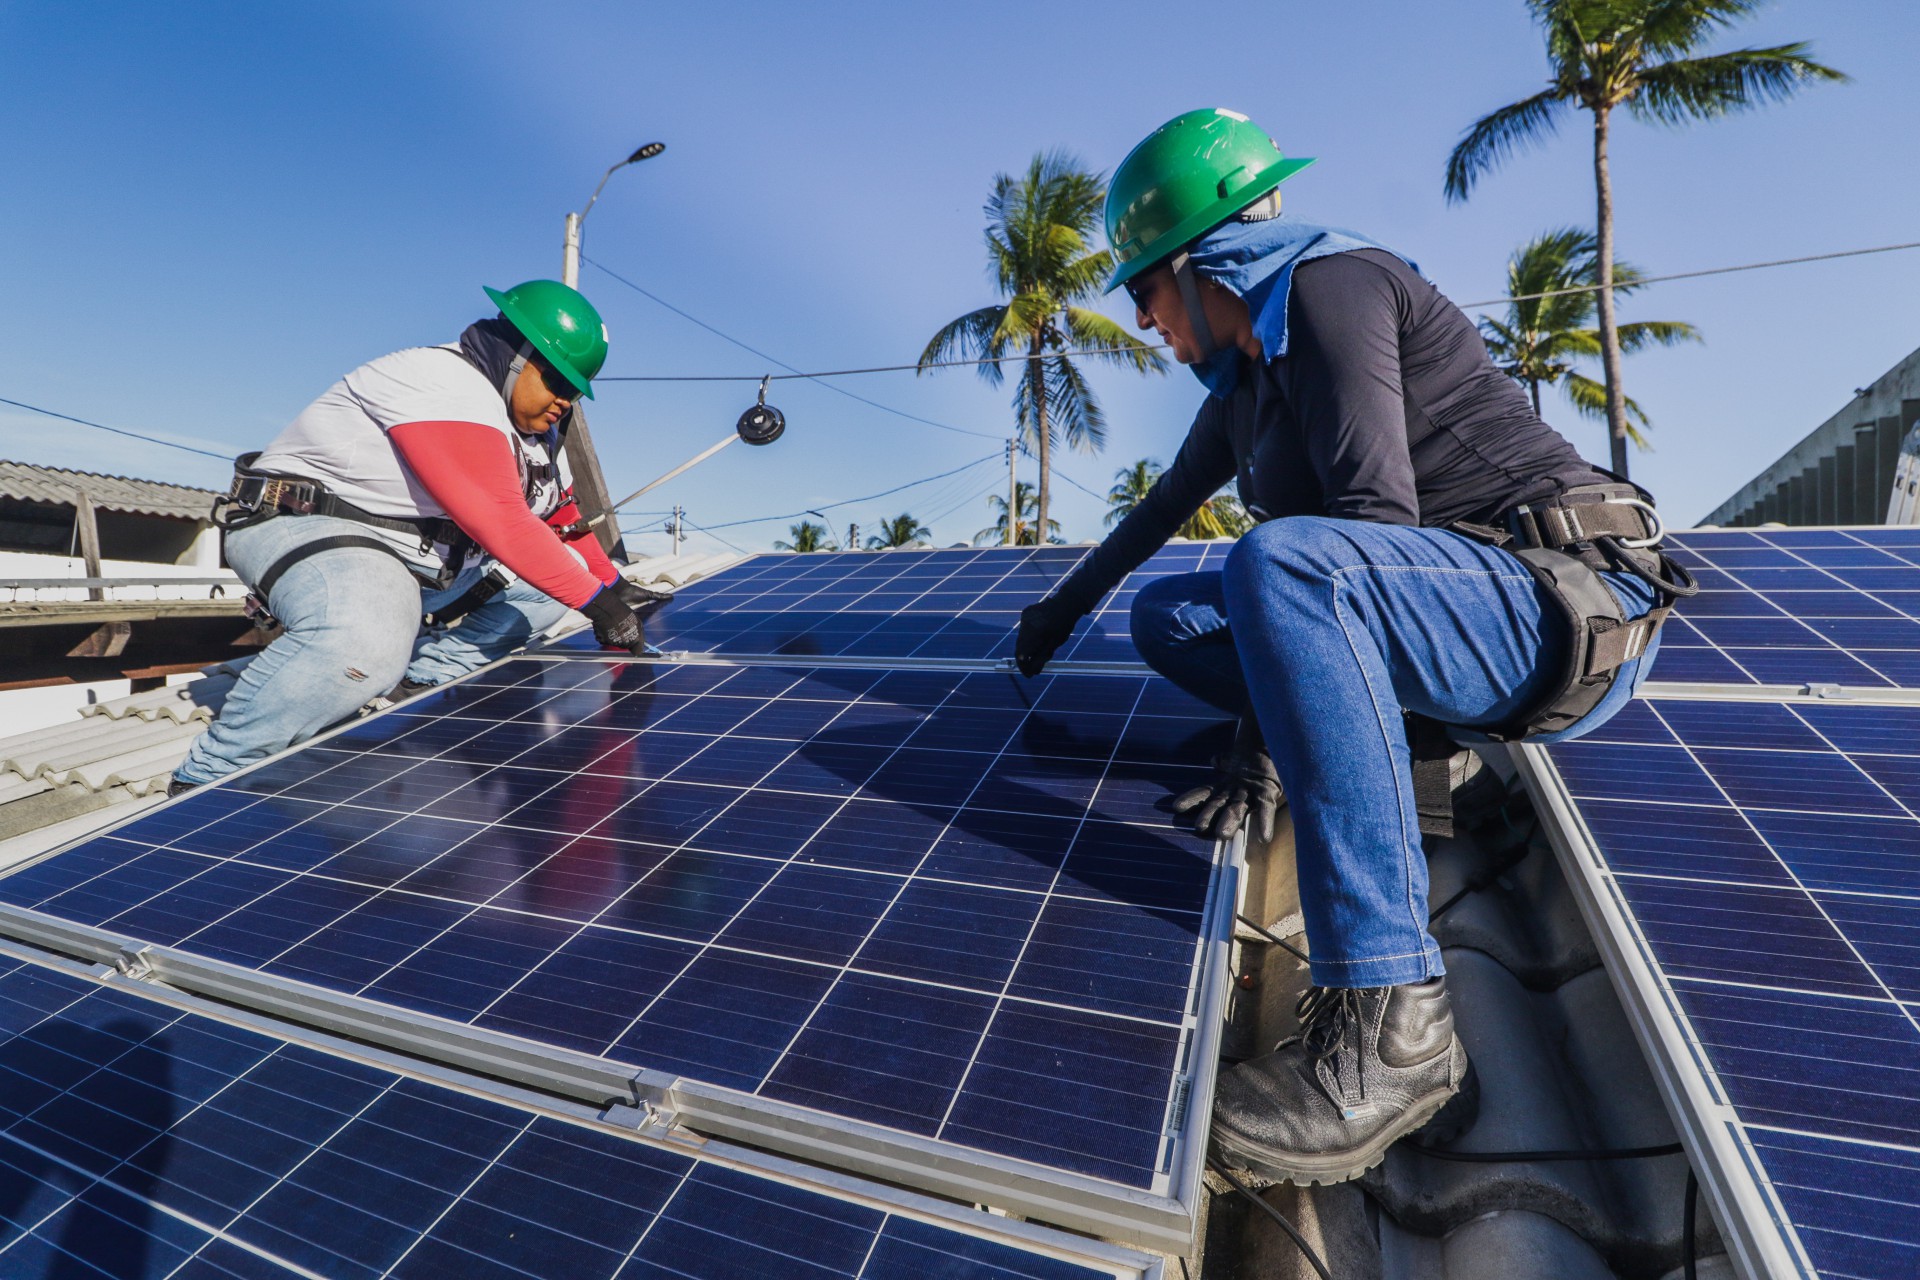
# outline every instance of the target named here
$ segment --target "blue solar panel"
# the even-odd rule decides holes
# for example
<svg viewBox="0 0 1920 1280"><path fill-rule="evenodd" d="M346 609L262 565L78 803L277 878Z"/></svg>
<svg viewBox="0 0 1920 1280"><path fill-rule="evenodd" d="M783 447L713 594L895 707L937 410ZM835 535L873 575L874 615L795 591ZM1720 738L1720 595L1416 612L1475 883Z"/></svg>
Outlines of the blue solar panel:
<svg viewBox="0 0 1920 1280"><path fill-rule="evenodd" d="M1164 1187L1204 961L1223 916L1207 913L1218 881L1215 849L1169 825L1163 802L1202 774L1164 759L1206 760L1229 726L1157 678L1078 675L1026 681L989 673L521 660L387 714L0 880L0 901L332 990L1136 1188Z"/></svg>
<svg viewBox="0 0 1920 1280"><path fill-rule="evenodd" d="M647 615L648 639L665 650L697 654L815 657L994 659L1010 656L1020 609L1050 593L1088 552L1084 547L756 556L680 590L671 603ZM1172 574L1220 570L1232 542L1175 544L1160 551L1105 598L1056 656L1062 661L1140 662L1129 636L1128 616L1135 593L1149 581ZM589 634L581 633L552 646L558 652L600 652Z"/></svg>
<svg viewBox="0 0 1920 1280"><path fill-rule="evenodd" d="M1665 682L1770 685L1835 684L1868 687L1920 688L1920 528L1696 530L1671 536L1668 546L1701 584L1701 594L1681 603L1666 627L1651 679Z"/></svg>
<svg viewBox="0 0 1920 1280"><path fill-rule="evenodd" d="M1920 1274L1920 1155L1920 941L1920 707L1657 700L1637 702L1591 737L1548 750L1643 942L1816 1268L1826 1275L1904 1277Z"/></svg>
<svg viewBox="0 0 1920 1280"><path fill-rule="evenodd" d="M1023 1280L1079 1280L1140 1274L1136 1268L1076 1262L1052 1253L780 1181L634 1139L602 1126L567 1121L269 1036L50 968L0 957L0 1274L21 1279L103 1275L119 1280L278 1280L299 1275L583 1280L654 1277L920 1277L947 1274Z"/></svg>

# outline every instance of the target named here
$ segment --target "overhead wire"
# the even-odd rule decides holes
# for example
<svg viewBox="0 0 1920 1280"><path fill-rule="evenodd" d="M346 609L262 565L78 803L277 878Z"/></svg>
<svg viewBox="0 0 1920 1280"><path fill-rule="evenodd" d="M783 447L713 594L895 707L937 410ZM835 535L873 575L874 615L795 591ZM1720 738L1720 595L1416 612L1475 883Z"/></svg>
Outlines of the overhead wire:
<svg viewBox="0 0 1920 1280"><path fill-rule="evenodd" d="M986 463L998 460L1002 456L998 451L958 467L871 494L827 503L820 503L789 513L721 522L711 528L720 529L792 519L826 510L874 500L955 475Z"/></svg>
<svg viewBox="0 0 1920 1280"><path fill-rule="evenodd" d="M111 426L14 400L0 397L0 403L49 417L109 432L114 434L227 462L232 462L231 456Z"/></svg>
<svg viewBox="0 0 1920 1280"><path fill-rule="evenodd" d="M788 374L688 375L602 375L595 381L636 382L760 381L767 377L776 380L795 378L809 380L880 373L1012 363L1032 358L1025 354L962 360L877 366L807 372L775 360ZM1652 276L1614 284L1614 290L1637 289L1645 285L1920 248L1920 241L1914 241ZM1599 292L1603 286L1591 285L1456 304L1463 309L1479 309L1556 296ZM1140 346L1081 348L1046 353L1046 358L1167 350L1165 344ZM705 324L622 277L614 276L667 308L762 358L773 359ZM595 262L595 266L611 275L615 274ZM991 437L992 433L967 432Z"/></svg>
<svg viewBox="0 0 1920 1280"><path fill-rule="evenodd" d="M760 375L754 379L762 382L778 379L796 378L817 381L820 375L808 374L712 326L598 262L583 256L583 260L614 279L701 328L788 371L787 375ZM851 399L895 416L950 432L984 438L998 438L995 434L952 425L912 414L867 398L830 383L820 382L823 386ZM653 380L637 377L603 377L596 381L632 381Z"/></svg>

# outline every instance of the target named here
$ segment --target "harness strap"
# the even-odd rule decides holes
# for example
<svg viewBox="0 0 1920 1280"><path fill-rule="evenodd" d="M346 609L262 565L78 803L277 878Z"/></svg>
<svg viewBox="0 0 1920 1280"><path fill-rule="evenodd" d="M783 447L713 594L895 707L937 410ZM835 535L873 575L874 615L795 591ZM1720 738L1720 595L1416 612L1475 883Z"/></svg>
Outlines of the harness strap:
<svg viewBox="0 0 1920 1280"><path fill-rule="evenodd" d="M320 538L292 549L273 562L261 575L260 579L254 586L255 593L264 601L269 600L274 586L283 574L295 564L323 552L352 547L361 547L376 550L390 556L412 574L412 568L398 551L385 541L368 535L352 534L339 534Z"/></svg>

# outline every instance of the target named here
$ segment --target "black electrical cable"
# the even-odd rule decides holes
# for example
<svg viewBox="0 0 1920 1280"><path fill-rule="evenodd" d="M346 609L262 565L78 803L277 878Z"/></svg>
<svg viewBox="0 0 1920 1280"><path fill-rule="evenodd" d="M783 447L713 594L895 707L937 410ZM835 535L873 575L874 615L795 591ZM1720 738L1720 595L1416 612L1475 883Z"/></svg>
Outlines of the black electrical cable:
<svg viewBox="0 0 1920 1280"><path fill-rule="evenodd" d="M816 514L821 510L875 500L911 488L945 478L999 459L1002 455L997 451L956 468L869 495L828 503L817 504L813 507L785 514L722 522L706 530L729 528L750 524L776 522L810 514Z"/></svg>
<svg viewBox="0 0 1920 1280"><path fill-rule="evenodd" d="M1333 1280L1329 1268L1295 1226L1276 1208L1265 1200L1218 1162L1209 1157L1207 1164L1238 1193L1260 1208L1275 1221L1294 1243L1322 1280Z"/></svg>
<svg viewBox="0 0 1920 1280"><path fill-rule="evenodd" d="M786 375L762 375L761 380L793 378L817 380L823 375L806 373L717 329L600 263L583 256L583 260L614 279L701 328L790 372ZM828 382L819 384L858 402L908 420L951 432L988 438L996 438L993 433L978 431L928 419L876 402ZM641 381L740 380L735 378L667 379L656 378L604 376L595 381Z"/></svg>
<svg viewBox="0 0 1920 1280"><path fill-rule="evenodd" d="M1292 945L1266 927L1242 913L1236 912L1236 918L1241 922L1304 963L1310 963L1308 954Z"/></svg>
<svg viewBox="0 0 1920 1280"><path fill-rule="evenodd" d="M1685 1196L1683 1219L1684 1251L1683 1256L1684 1280L1697 1280L1697 1262L1695 1241L1698 1182L1693 1169L1689 1167Z"/></svg>
<svg viewBox="0 0 1920 1280"><path fill-rule="evenodd" d="M0 403L46 416L109 432L115 434L231 463L230 456L106 425L46 409L26 403L0 397Z"/></svg>

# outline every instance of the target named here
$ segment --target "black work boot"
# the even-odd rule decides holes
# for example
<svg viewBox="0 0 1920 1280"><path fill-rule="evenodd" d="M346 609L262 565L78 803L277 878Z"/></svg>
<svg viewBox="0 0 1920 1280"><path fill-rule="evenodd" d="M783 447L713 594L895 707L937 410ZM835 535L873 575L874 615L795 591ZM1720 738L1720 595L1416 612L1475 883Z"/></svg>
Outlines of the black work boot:
<svg viewBox="0 0 1920 1280"><path fill-rule="evenodd" d="M1212 1141L1224 1161L1272 1178L1302 1185L1350 1181L1381 1161L1392 1143L1424 1126L1459 1095L1445 1122L1457 1132L1470 1123L1476 1100L1467 1057L1456 1035L1443 977L1421 983L1372 989L1310 988L1300 1001L1301 1034L1285 1041L1272 1053L1234 1066L1219 1078L1212 1121Z"/></svg>
<svg viewBox="0 0 1920 1280"><path fill-rule="evenodd" d="M397 703L408 699L437 686L432 683L417 682L408 677L404 679L384 696L389 703Z"/></svg>
<svg viewBox="0 0 1920 1280"><path fill-rule="evenodd" d="M182 779L177 776L171 776L169 780L166 795L170 798L176 797L194 789L203 784Z"/></svg>

